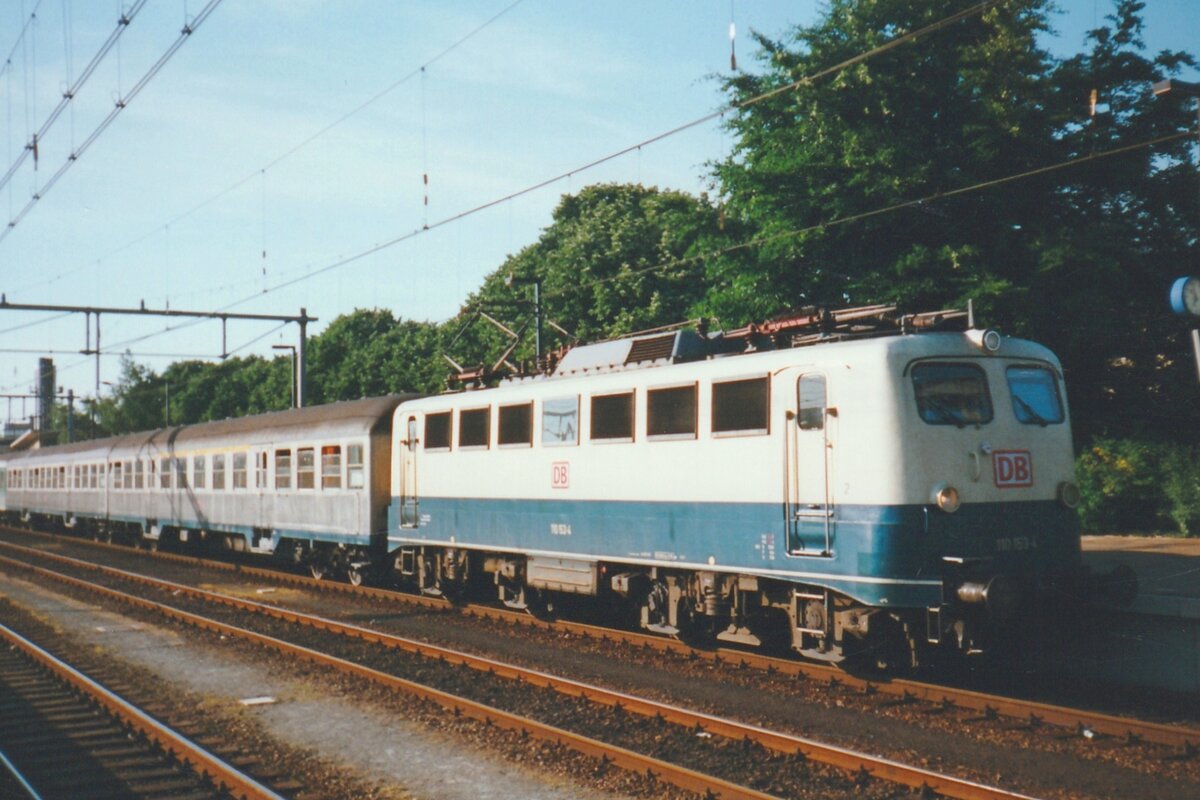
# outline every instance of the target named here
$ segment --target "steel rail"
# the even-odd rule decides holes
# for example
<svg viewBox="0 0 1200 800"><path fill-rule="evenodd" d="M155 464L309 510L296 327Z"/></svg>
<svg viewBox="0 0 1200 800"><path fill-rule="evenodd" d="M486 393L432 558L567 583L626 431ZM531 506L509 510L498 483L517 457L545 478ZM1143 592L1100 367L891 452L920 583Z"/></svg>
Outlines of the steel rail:
<svg viewBox="0 0 1200 800"><path fill-rule="evenodd" d="M49 553L33 549L34 555L129 581L352 638L539 687L549 688L562 694L734 740L752 741L771 751L830 765L857 777L865 776L961 800L1031 800L1026 795L813 740L663 703L483 657L329 619ZM0 555L0 562L35 571L39 575L118 599L206 629L251 640L291 654L350 671L375 681L389 683L446 705L446 701L462 705L469 701L296 645L68 576ZM553 740L567 743L561 735L575 736L560 729L541 726L553 731ZM543 725L516 716L513 725ZM478 706L491 714L508 714L489 706ZM591 747L611 747L593 739Z"/></svg>
<svg viewBox="0 0 1200 800"><path fill-rule="evenodd" d="M161 723L82 673L0 623L0 638L19 650L61 680L90 698L109 713L147 738L172 757L186 764L221 789L242 800L284 800L279 795Z"/></svg>
<svg viewBox="0 0 1200 800"><path fill-rule="evenodd" d="M191 625L200 629L251 642L290 656L344 672L434 703L460 716L564 746L602 762L668 782L677 787L722 800L778 800L774 796L667 762L489 706L283 640L261 634L23 562L0 556L0 563L18 567L58 582L104 596L134 607L155 612L175 621Z"/></svg>
<svg viewBox="0 0 1200 800"><path fill-rule="evenodd" d="M27 800L43 800L43 796L34 788L11 760L5 755L3 751L0 751L0 766L12 779L23 792Z"/></svg>
<svg viewBox="0 0 1200 800"><path fill-rule="evenodd" d="M524 613L483 605L456 606L444 600L385 589L315 579L271 569L171 553L138 551L155 558L230 571L277 581L282 584L464 613L486 619L538 628L561 630L600 641L617 641L713 663L820 681L828 685L867 694L887 695L908 702L920 702L977 712L987 717L1002 717L1032 724L1086 731L1123 740L1156 744L1178 749L1187 755L1200 749L1200 729L991 694L903 678L866 678L824 665L725 648L708 649L697 648L675 639L581 623L558 620L549 623ZM86 545L129 552L126 546L72 539ZM52 534L32 532L36 536L54 539Z"/></svg>

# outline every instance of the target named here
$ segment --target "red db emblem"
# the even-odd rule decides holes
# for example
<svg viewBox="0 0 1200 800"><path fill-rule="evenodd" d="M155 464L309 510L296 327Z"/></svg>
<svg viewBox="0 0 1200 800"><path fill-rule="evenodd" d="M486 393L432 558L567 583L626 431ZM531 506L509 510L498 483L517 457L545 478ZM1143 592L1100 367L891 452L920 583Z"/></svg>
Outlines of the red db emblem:
<svg viewBox="0 0 1200 800"><path fill-rule="evenodd" d="M569 462L554 462L552 465L552 488L557 489L562 489L569 488Z"/></svg>
<svg viewBox="0 0 1200 800"><path fill-rule="evenodd" d="M1029 451L995 451L993 455L994 483L999 488L1006 488L1029 487L1033 485L1032 459Z"/></svg>

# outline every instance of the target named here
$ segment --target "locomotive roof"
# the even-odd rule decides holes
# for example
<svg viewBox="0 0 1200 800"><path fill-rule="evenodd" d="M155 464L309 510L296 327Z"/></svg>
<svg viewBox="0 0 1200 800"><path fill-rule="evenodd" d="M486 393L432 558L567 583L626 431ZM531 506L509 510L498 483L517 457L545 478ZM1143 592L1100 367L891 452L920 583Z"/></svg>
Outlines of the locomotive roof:
<svg viewBox="0 0 1200 800"><path fill-rule="evenodd" d="M36 450L0 454L0 459L6 460L97 451L108 452L118 449L138 449L147 444L169 444L174 449L184 443L226 438L266 431L280 432L333 427L341 430L371 432L377 425L390 422L392 413L398 404L417 395L388 395L381 397L369 398L246 416L218 421L177 426L41 448Z"/></svg>

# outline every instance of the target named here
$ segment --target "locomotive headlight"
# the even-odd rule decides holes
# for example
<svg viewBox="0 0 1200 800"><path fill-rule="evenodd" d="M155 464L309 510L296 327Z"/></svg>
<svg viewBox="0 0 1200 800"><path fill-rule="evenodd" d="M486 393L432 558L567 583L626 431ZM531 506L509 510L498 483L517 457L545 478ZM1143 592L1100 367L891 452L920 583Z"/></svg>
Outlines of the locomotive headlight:
<svg viewBox="0 0 1200 800"><path fill-rule="evenodd" d="M943 512L950 513L956 512L960 506L960 497L957 489L946 483L939 483L933 489L931 496L933 501Z"/></svg>
<svg viewBox="0 0 1200 800"><path fill-rule="evenodd" d="M1069 509L1073 509L1077 507L1081 500L1081 494L1077 485L1070 481L1064 481L1058 485L1057 492L1058 501L1065 507Z"/></svg>
<svg viewBox="0 0 1200 800"><path fill-rule="evenodd" d="M999 351L1002 341L1002 337L998 330L990 328L982 330L976 329L971 329L966 332L966 336L975 346L979 347L989 353L995 353Z"/></svg>

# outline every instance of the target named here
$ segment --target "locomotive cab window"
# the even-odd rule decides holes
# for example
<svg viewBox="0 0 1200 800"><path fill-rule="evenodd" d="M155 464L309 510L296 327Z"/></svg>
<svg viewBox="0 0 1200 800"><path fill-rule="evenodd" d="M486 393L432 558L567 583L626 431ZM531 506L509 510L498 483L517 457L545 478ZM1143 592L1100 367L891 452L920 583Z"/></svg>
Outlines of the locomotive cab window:
<svg viewBox="0 0 1200 800"><path fill-rule="evenodd" d="M1055 376L1051 370L1038 366L1010 366L1005 372L1012 402L1013 410L1017 420L1024 424L1049 425L1063 422L1064 414Z"/></svg>
<svg viewBox="0 0 1200 800"><path fill-rule="evenodd" d="M459 415L459 448L465 448L471 447L478 448L488 448L490 438L490 406L478 409L460 410Z"/></svg>
<svg viewBox="0 0 1200 800"><path fill-rule="evenodd" d="M712 386L712 432L716 436L765 434L769 432L768 420L769 400L769 383L767 377L721 382L715 382Z"/></svg>
<svg viewBox="0 0 1200 800"><path fill-rule="evenodd" d="M438 413L426 414L425 419L424 450L447 450L451 449L452 425L452 412L447 411Z"/></svg>
<svg viewBox="0 0 1200 800"><path fill-rule="evenodd" d="M695 439L697 430L697 388L695 384L685 386L651 389L647 393L647 439Z"/></svg>
<svg viewBox="0 0 1200 800"><path fill-rule="evenodd" d="M633 441L634 427L634 417L633 392L595 396L591 398L590 438L594 441L627 442Z"/></svg>
<svg viewBox="0 0 1200 800"><path fill-rule="evenodd" d="M919 416L927 423L934 425L954 425L958 427L986 424L993 419L993 411L985 373L979 366L971 364L943 363L924 363L912 367L912 378Z"/></svg>
<svg viewBox="0 0 1200 800"><path fill-rule="evenodd" d="M518 405L500 406L498 413L498 446L532 446L532 422L533 406L531 402Z"/></svg>
<svg viewBox="0 0 1200 800"><path fill-rule="evenodd" d="M578 445L579 417L579 400L578 396L545 399L542 403L541 444L547 446Z"/></svg>
<svg viewBox="0 0 1200 800"><path fill-rule="evenodd" d="M798 385L798 425L801 430L822 430L825 425L825 419L827 407L827 389L825 376L821 374L805 374L800 377Z"/></svg>

